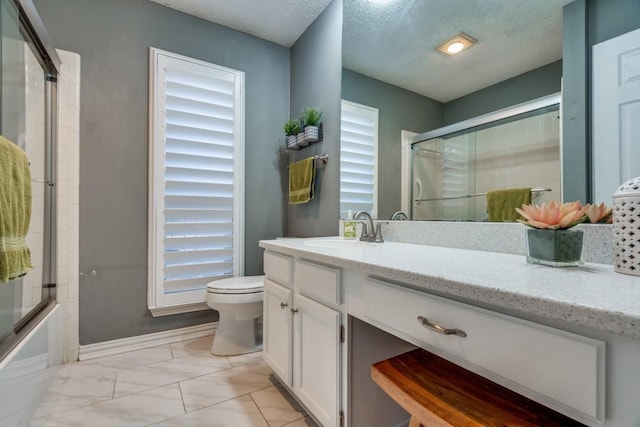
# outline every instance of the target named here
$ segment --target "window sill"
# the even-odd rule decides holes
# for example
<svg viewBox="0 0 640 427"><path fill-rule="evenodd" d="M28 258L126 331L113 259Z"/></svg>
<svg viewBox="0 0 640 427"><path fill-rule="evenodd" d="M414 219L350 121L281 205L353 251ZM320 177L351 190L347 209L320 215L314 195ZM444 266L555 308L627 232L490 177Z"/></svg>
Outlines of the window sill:
<svg viewBox="0 0 640 427"><path fill-rule="evenodd" d="M161 307L148 307L153 317L159 317L178 314L193 312L197 311L210 310L210 308L203 302L199 302L195 303L192 303Z"/></svg>

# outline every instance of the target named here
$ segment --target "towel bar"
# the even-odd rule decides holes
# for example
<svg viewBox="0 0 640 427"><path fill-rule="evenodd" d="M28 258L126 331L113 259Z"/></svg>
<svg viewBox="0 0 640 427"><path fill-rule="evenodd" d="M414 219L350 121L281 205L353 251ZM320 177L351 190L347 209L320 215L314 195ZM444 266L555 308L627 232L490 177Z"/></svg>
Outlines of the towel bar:
<svg viewBox="0 0 640 427"><path fill-rule="evenodd" d="M437 198L421 199L416 199L413 201L417 202L438 201L446 200L465 199L463 198L479 197L486 196L486 193L473 193L475 194L470 194L458 196L453 196ZM540 193L551 192L553 189L537 188L532 188L531 191L533 193Z"/></svg>
<svg viewBox="0 0 640 427"><path fill-rule="evenodd" d="M329 158L328 154L324 154L320 155L316 155L312 156L313 159L317 161L317 160L321 160L325 165L328 161L328 157ZM289 166L286 167L289 168Z"/></svg>

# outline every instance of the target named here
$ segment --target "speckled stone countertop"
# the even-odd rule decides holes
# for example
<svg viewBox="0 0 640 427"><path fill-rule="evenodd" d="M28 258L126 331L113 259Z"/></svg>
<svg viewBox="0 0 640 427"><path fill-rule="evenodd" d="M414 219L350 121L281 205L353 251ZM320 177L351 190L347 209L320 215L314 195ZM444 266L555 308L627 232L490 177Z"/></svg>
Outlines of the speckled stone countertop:
<svg viewBox="0 0 640 427"><path fill-rule="evenodd" d="M390 242L380 244L349 241L339 244L332 243L339 237L323 237L325 238L261 240L260 247L282 253L302 257L322 263L361 271L368 274L407 284L412 287L441 294L552 319L558 319L575 324L640 339L640 277L615 273L611 265L588 263L581 267L557 268L526 263L525 256L472 250ZM323 246L328 239L333 240Z"/></svg>

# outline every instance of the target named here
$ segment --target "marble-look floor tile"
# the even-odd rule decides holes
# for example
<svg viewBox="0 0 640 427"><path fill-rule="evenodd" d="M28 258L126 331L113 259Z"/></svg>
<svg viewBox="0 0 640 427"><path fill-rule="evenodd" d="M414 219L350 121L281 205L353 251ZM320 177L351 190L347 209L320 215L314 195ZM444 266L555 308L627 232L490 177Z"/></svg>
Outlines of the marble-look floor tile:
<svg viewBox="0 0 640 427"><path fill-rule="evenodd" d="M188 356L152 364L152 365L135 369L129 369L119 370L115 386L114 397L118 397L177 382L193 378L231 368L231 365L225 357L217 357L211 356L207 358L192 356Z"/></svg>
<svg viewBox="0 0 640 427"><path fill-rule="evenodd" d="M234 366L240 366L246 364L255 362L263 360L263 354L262 350L257 352L249 353L245 354L232 356L228 356L230 363Z"/></svg>
<svg viewBox="0 0 640 427"><path fill-rule="evenodd" d="M200 357L205 356L211 356L210 350L213 342L213 335L209 335L192 340L169 344L174 358L179 358L189 356L196 356Z"/></svg>
<svg viewBox="0 0 640 427"><path fill-rule="evenodd" d="M107 367L111 367L119 369L135 369L156 363L169 360L173 358L169 345L160 346L123 353L84 361L82 363L86 365L97 365Z"/></svg>
<svg viewBox="0 0 640 427"><path fill-rule="evenodd" d="M298 403L291 397L286 389L281 384L252 393L251 396L253 400L259 408L262 414L267 421L270 427L280 427L302 418L306 415Z"/></svg>
<svg viewBox="0 0 640 427"><path fill-rule="evenodd" d="M297 420L291 423L284 426L282 427L319 427L310 417L306 417L299 420Z"/></svg>
<svg viewBox="0 0 640 427"><path fill-rule="evenodd" d="M274 384L276 380L270 376L270 370L264 362L258 362L237 367L192 379L180 382L185 408L189 412L218 403L236 397L263 389Z"/></svg>
<svg viewBox="0 0 640 427"><path fill-rule="evenodd" d="M105 401L113 398L117 369L94 365L87 365L80 363L71 363L61 366L57 371L34 416L36 418Z"/></svg>
<svg viewBox="0 0 640 427"><path fill-rule="evenodd" d="M161 422L153 425L153 427L232 427L267 427L269 426L261 414L258 408L248 395L241 397L191 412L184 415Z"/></svg>
<svg viewBox="0 0 640 427"><path fill-rule="evenodd" d="M121 398L103 402L81 408L59 413L53 415L32 420L28 427L121 427L129 427L144 426L183 414L184 410L179 387L176 383L168 386L158 388Z"/></svg>

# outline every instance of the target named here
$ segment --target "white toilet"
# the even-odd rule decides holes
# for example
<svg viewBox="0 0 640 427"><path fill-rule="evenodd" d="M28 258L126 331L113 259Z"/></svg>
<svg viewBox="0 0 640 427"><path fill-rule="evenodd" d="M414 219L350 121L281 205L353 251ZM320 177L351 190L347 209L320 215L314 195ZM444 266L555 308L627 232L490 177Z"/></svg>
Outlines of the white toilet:
<svg viewBox="0 0 640 427"><path fill-rule="evenodd" d="M211 354L223 356L242 354L261 350L262 346L263 285L264 276L249 276L223 279L208 283L206 301L209 307L219 312L219 320L211 349Z"/></svg>

